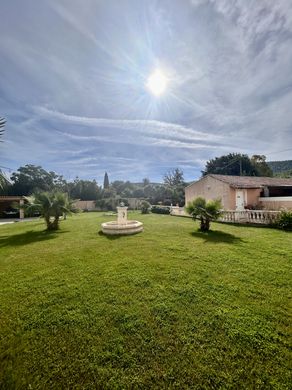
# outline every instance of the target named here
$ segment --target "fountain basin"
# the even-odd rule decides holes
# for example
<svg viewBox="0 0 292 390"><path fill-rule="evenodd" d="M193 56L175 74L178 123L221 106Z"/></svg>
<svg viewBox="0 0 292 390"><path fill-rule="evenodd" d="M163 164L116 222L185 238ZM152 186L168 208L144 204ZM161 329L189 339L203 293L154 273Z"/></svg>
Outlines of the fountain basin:
<svg viewBox="0 0 292 390"><path fill-rule="evenodd" d="M101 224L102 230L103 233L109 235L129 235L138 233L143 231L143 223L140 222L135 220L128 220L123 223L117 223L117 221L113 221L107 222Z"/></svg>

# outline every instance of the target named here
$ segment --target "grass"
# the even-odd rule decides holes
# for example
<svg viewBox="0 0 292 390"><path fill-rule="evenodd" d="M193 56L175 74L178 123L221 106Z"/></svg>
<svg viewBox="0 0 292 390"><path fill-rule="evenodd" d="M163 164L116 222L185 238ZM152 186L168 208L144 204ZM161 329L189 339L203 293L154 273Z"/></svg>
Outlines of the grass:
<svg viewBox="0 0 292 390"><path fill-rule="evenodd" d="M272 229L212 224L213 231L208 234L197 232L198 225L189 219L158 215L134 215L130 217L144 221L145 232L135 236L107 237L99 233L101 222L112 219L99 213L86 213L69 218L61 223L61 231L47 234L41 221L0 226L0 389L258 389L289 389L291 384L289 373L291 312L288 307L291 296L291 272L292 234Z"/></svg>

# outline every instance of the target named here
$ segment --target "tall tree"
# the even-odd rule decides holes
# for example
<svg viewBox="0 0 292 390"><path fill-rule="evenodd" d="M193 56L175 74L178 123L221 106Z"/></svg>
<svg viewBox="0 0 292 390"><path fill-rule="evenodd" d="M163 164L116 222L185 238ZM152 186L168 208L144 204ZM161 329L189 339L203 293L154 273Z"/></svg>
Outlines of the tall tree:
<svg viewBox="0 0 292 390"><path fill-rule="evenodd" d="M269 166L266 161L266 156L264 155L254 155L251 157L251 161L252 163L255 167L257 172L257 176L267 176L272 177L273 175L273 170Z"/></svg>
<svg viewBox="0 0 292 390"><path fill-rule="evenodd" d="M12 185L10 189L12 195L29 195L35 192L42 191L47 191L52 190L54 182L52 175L40 166L30 165L32 164L28 164L23 167L18 168L17 172L14 172L11 176Z"/></svg>
<svg viewBox="0 0 292 390"><path fill-rule="evenodd" d="M108 189L109 187L109 180L107 172L105 172L104 179L103 187L104 189Z"/></svg>
<svg viewBox="0 0 292 390"><path fill-rule="evenodd" d="M61 176L52 171L48 172L40 166L37 166L30 164L25 165L25 166L18 168L18 170L11 175L11 179L12 185L8 189L9 195L19 195L26 196L36 192L57 190L65 192L67 191L67 183L65 179Z"/></svg>
<svg viewBox="0 0 292 390"><path fill-rule="evenodd" d="M71 197L75 199L86 200L96 200L100 198L101 196L101 188L100 188L95 180L89 181L91 180L80 180L77 176L73 183L68 183L69 192Z"/></svg>
<svg viewBox="0 0 292 390"><path fill-rule="evenodd" d="M232 175L239 176L258 176L257 170L255 166L251 161L248 155L236 153L229 153L228 155L224 155L210 160L206 162L205 170L201 172L203 175L212 174Z"/></svg>
<svg viewBox="0 0 292 390"><path fill-rule="evenodd" d="M167 172L164 176L164 197L165 195L164 202L165 204L169 203L183 205L184 203L184 188L186 185L185 181L184 183L183 171L180 169L178 167Z"/></svg>
<svg viewBox="0 0 292 390"><path fill-rule="evenodd" d="M169 186L177 186L182 185L184 184L183 171L180 169L178 167L167 172L164 176L164 184L168 185Z"/></svg>

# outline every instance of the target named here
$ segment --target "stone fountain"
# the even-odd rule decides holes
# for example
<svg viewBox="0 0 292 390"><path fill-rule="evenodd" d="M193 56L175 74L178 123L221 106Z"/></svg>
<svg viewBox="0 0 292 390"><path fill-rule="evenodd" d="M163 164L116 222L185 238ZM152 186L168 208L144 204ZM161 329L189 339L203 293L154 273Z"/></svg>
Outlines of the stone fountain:
<svg viewBox="0 0 292 390"><path fill-rule="evenodd" d="M143 231L143 223L135 220L127 220L127 211L128 207L127 207L122 204L117 208L117 221L113 221L107 222L101 224L102 232L107 235L129 235L138 233Z"/></svg>

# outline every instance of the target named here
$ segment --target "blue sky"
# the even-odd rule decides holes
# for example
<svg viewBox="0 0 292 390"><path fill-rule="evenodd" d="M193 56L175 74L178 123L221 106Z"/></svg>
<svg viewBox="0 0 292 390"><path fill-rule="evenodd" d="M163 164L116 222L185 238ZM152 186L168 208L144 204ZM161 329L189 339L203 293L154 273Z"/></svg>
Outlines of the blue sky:
<svg viewBox="0 0 292 390"><path fill-rule="evenodd" d="M292 159L292 0L146 0L1 0L0 5L0 115L7 118L4 142L0 144L0 165L15 169L28 163L40 165L72 179L77 175L81 178L96 179L101 184L105 170L111 179L140 181L145 177L162 182L163 174L171 168L180 167L188 181L198 178L207 160L231 152L266 155L268 160ZM156 69L162 69L169 83L164 94L156 98L145 86L148 77Z"/></svg>

